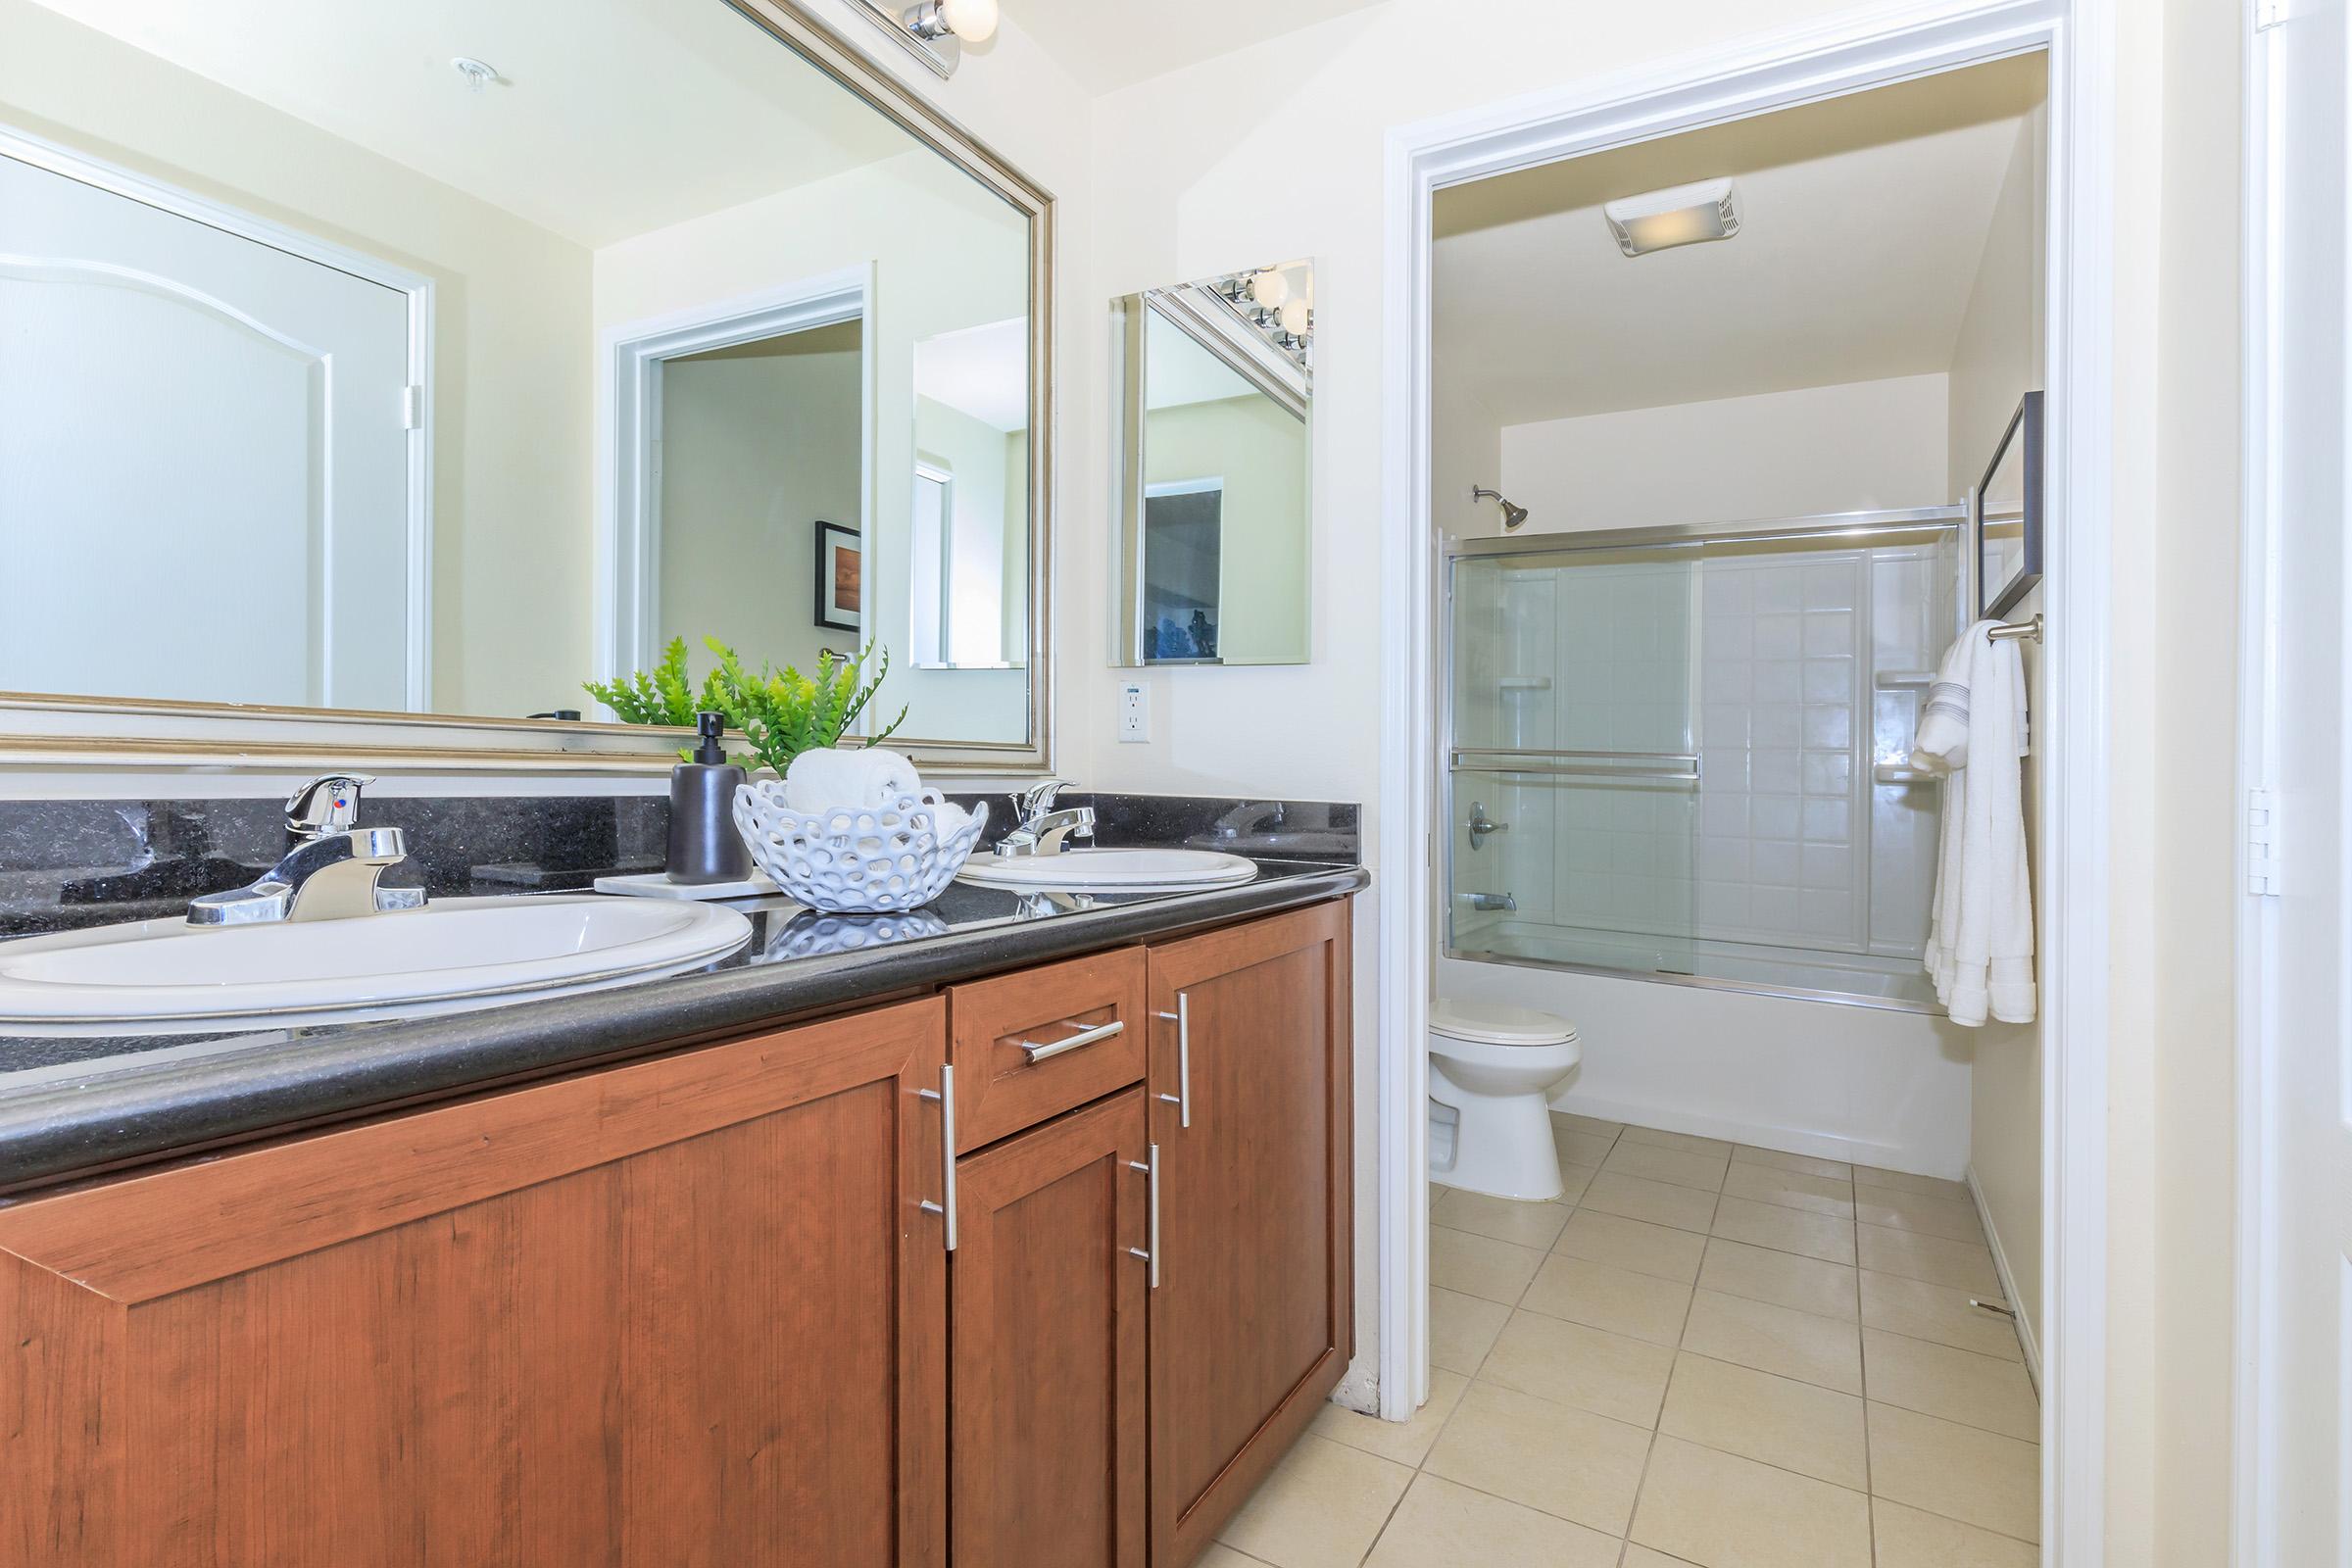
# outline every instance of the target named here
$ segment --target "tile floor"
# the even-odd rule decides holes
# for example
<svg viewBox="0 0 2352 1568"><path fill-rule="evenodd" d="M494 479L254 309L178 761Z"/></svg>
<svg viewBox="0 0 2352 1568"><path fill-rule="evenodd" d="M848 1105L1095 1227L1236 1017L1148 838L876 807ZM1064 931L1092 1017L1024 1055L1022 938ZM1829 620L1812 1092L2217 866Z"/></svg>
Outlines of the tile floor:
<svg viewBox="0 0 2352 1568"><path fill-rule="evenodd" d="M1430 1402L1405 1426L1329 1407L1201 1559L1204 1568L2027 1568L2038 1562L2038 1407L2009 1322L1967 1303L2000 1291L1973 1204L1962 1185L1576 1117L1554 1116L1566 1194L1553 1204L1511 1203L1437 1187L1431 1215L1432 1388Z"/></svg>

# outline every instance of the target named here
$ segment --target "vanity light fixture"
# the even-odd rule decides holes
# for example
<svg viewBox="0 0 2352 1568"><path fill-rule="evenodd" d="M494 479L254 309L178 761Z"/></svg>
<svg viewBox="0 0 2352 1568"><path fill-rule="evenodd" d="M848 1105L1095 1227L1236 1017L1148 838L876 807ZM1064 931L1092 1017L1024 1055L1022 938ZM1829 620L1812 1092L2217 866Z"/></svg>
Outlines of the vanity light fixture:
<svg viewBox="0 0 2352 1568"><path fill-rule="evenodd" d="M886 0L856 0L860 9L943 78L952 76L960 62L963 45L984 43L995 34L1000 21L999 0L927 0L902 9Z"/></svg>
<svg viewBox="0 0 2352 1568"><path fill-rule="evenodd" d="M1623 254L1629 257L1681 246L1732 237L1740 231L1740 217L1732 179L1724 177L1623 198L1605 203L1602 212Z"/></svg>
<svg viewBox="0 0 2352 1568"><path fill-rule="evenodd" d="M1302 286L1295 288L1284 269L1277 267L1227 275L1210 280L1207 286L1241 318L1302 368L1311 368L1313 313L1311 272Z"/></svg>

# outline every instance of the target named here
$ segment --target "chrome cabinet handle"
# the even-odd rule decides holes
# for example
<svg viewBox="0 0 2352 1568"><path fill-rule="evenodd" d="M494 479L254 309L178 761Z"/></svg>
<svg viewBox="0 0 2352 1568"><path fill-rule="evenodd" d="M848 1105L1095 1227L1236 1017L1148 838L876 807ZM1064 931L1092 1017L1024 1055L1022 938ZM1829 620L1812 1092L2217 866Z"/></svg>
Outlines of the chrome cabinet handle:
<svg viewBox="0 0 2352 1568"><path fill-rule="evenodd" d="M1149 1197L1148 1223L1148 1249L1128 1248L1129 1254L1147 1261L1149 1268L1149 1289L1159 1289L1161 1240L1160 1203L1159 1145L1152 1144L1148 1163L1129 1161L1130 1168L1147 1176Z"/></svg>
<svg viewBox="0 0 2352 1568"><path fill-rule="evenodd" d="M1078 1026L1080 1032L1059 1040L1043 1044L1026 1040L1017 1041L1019 1048L1028 1054L1028 1062L1032 1065L1067 1052L1119 1035L1125 1028L1125 1020L1115 1020L1099 1026ZM1063 1026L1070 1026L1066 1019Z"/></svg>
<svg viewBox="0 0 2352 1568"><path fill-rule="evenodd" d="M1178 1031L1179 1076L1179 1091L1178 1095L1158 1094L1159 1101L1179 1105L1180 1127L1189 1129L1191 1122L1189 1056L1189 997L1180 991L1176 996L1177 1008L1175 1012L1158 1011L1155 1015L1161 1019L1176 1022Z"/></svg>
<svg viewBox="0 0 2352 1568"><path fill-rule="evenodd" d="M940 1091L918 1090L918 1099L940 1102L942 1115L943 1180L943 1203L924 1200L919 1208L943 1215L945 1250L952 1252L957 1249L957 1211L956 1107L953 1065L942 1065Z"/></svg>

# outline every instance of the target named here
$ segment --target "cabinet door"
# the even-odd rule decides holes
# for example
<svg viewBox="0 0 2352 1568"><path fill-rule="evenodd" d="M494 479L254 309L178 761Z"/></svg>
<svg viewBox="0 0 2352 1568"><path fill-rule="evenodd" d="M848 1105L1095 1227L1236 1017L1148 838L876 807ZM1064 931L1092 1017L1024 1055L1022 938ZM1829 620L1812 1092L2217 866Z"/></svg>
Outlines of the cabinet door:
<svg viewBox="0 0 2352 1568"><path fill-rule="evenodd" d="M1145 1382L1149 1157L1141 1088L1070 1113L959 1162L959 1243L952 1264L954 1346L951 1377L953 1558L959 1568L1142 1568L1146 1553Z"/></svg>
<svg viewBox="0 0 2352 1568"><path fill-rule="evenodd" d="M939 1107L920 1099L944 1062L944 1006L935 999L623 1066L69 1193L0 1211L0 1564L130 1568L734 1567L806 1562L856 1568L936 1568L945 1561L946 1263L940 1218L920 1207L945 1186Z"/></svg>
<svg viewBox="0 0 2352 1568"><path fill-rule="evenodd" d="M1160 1158L1160 1274L1152 1301L1151 1366L1154 1565L1179 1568L1197 1556L1308 1423L1341 1376L1352 1349L1348 925L1346 905L1335 903L1149 950L1149 992L1155 1022L1149 1082L1152 1135Z"/></svg>

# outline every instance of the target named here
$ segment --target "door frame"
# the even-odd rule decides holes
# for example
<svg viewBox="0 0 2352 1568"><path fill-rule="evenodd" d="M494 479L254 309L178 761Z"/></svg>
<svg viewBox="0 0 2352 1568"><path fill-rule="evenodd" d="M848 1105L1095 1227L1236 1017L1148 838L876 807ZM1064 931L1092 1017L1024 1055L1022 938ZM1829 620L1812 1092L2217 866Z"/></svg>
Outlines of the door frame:
<svg viewBox="0 0 2352 1568"><path fill-rule="evenodd" d="M408 384L416 390L407 446L406 557L408 587L404 620L408 642L403 684L408 711L431 712L431 687L434 384L432 377L435 285L431 277L140 173L5 124L0 124L0 154L84 184L359 278L406 297Z"/></svg>
<svg viewBox="0 0 2352 1568"><path fill-rule="evenodd" d="M2094 1568L2104 1560L2107 1271L2107 1185L2110 544L2115 0L1906 0L1391 130L1385 154L1383 579L1383 726L1378 1066L1380 1384L1383 1416L1406 1420L1428 1390L1426 1036L1436 900L1432 808L1438 793L1433 648L1437 540L1431 522L1432 208L1437 189L1474 179L2028 51L2050 54L2047 357L2052 460L2049 686L2038 810L2054 835L2041 885L2045 1338L2041 1535L2045 1562Z"/></svg>
<svg viewBox="0 0 2352 1568"><path fill-rule="evenodd" d="M867 323L860 336L860 416L859 536L871 549L875 397L874 267L866 264L792 281L778 287L603 328L597 336L597 526L593 597L596 668L602 678L651 666L659 657L654 641L660 583L660 468L651 452L662 431L662 365L670 359L858 319Z"/></svg>

